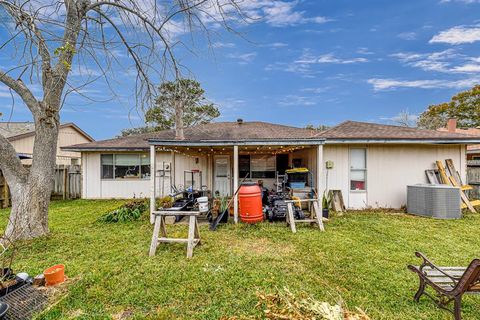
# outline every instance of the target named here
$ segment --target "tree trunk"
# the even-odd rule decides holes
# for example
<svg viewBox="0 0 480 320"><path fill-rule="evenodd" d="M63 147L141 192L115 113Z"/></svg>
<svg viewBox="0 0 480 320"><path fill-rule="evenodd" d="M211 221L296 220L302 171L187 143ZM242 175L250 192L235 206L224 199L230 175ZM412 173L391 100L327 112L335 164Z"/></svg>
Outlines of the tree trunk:
<svg viewBox="0 0 480 320"><path fill-rule="evenodd" d="M175 139L179 140L183 140L185 139L184 134L184 130L183 112L184 114L183 106L181 102L177 101L175 105L175 130L176 134Z"/></svg>
<svg viewBox="0 0 480 320"><path fill-rule="evenodd" d="M45 235L49 232L48 223L48 210L53 184L56 159L56 152L58 136L58 129L59 125L57 116L51 116L36 120L36 133L33 153L34 157L31 168L25 181L14 180L8 181L10 188L12 200L12 208L8 224L5 232L5 236L9 241L13 241L21 239L30 239Z"/></svg>

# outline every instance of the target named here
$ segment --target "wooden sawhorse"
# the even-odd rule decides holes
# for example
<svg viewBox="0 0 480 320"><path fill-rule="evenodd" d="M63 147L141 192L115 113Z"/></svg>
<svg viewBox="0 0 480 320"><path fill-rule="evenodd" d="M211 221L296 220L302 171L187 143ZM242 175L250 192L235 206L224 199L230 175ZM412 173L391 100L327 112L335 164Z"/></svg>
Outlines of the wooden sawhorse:
<svg viewBox="0 0 480 320"><path fill-rule="evenodd" d="M286 219L287 223L290 227L292 232L296 234L296 223L304 223L317 224L321 232L325 230L323 222L329 220L323 217L322 212L319 208L319 199L301 199L299 200L289 200L285 201L287 204L287 215ZM300 219L295 219L294 214L294 204L299 202L313 202L313 210L310 218Z"/></svg>
<svg viewBox="0 0 480 320"><path fill-rule="evenodd" d="M200 236L197 218L200 213L199 211L168 211L165 210L161 211L155 211L151 214L155 215L154 229L150 249L149 256L154 256L159 243L187 243L187 258L192 258L193 254L193 250L196 245L200 244ZM180 238L167 238L166 223L165 218L168 216L185 216L189 218L188 239Z"/></svg>

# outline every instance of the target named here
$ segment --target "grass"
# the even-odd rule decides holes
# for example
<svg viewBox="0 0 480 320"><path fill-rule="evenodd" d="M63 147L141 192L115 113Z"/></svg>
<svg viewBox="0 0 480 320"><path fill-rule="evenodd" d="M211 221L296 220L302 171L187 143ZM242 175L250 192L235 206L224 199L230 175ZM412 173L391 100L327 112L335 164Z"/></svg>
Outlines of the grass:
<svg viewBox="0 0 480 320"><path fill-rule="evenodd" d="M223 317L262 318L262 309L257 306L257 292L270 293L285 287L295 294L305 293L319 300L334 303L342 299L350 309L361 308L373 319L451 319L451 315L437 308L425 297L418 305L411 300L417 286L417 277L406 269L406 264L418 262L412 253L418 249L441 265L467 265L473 257L480 257L480 248L478 238L480 215L467 215L463 220L445 221L383 213L356 213L334 218L329 222L325 234L307 226L299 226L297 234L292 234L283 223L251 225L223 225L217 232L210 232L206 225L200 228L203 244L195 249L193 260L185 259L186 248L181 245L160 245L156 257L147 257L153 227L145 220L127 223L107 224L95 222L100 215L119 206L123 202L114 200L104 201L77 200L52 202L50 213L50 236L26 243L18 254L13 270L37 274L50 265L64 263L69 277L73 279L69 287L67 297L47 312L40 315L39 319L103 319L120 318L121 313L131 315L131 319L219 319ZM464 319L480 319L480 297L471 296L464 299ZM168 229L177 236L186 234L186 226L176 224ZM1 225L5 224L8 214L8 210L0 210Z"/></svg>

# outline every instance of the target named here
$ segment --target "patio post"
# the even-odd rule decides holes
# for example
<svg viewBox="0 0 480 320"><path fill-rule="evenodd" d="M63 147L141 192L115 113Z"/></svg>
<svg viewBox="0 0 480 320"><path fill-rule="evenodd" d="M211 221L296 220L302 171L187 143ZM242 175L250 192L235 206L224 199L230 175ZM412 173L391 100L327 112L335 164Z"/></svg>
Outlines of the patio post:
<svg viewBox="0 0 480 320"><path fill-rule="evenodd" d="M323 145L318 145L316 150L317 155L316 168L316 179L315 183L317 190L317 196L319 199L319 205L321 205L320 198L324 192L322 180L323 162Z"/></svg>
<svg viewBox="0 0 480 320"><path fill-rule="evenodd" d="M239 154L238 147L236 144L233 148L233 175L234 179L233 179L234 205L234 222L238 224L238 196L236 192L238 188L239 179L238 175L239 173L238 168L239 170Z"/></svg>
<svg viewBox="0 0 480 320"><path fill-rule="evenodd" d="M156 153L155 146L151 144L150 149L150 223L153 224L154 222L154 217L153 213L156 209L156 157Z"/></svg>

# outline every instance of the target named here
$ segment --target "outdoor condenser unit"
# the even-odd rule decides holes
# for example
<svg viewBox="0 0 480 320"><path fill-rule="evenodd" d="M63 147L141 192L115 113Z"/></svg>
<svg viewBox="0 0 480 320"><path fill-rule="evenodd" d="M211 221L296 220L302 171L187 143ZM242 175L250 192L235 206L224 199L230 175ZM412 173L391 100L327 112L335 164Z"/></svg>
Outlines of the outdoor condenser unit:
<svg viewBox="0 0 480 320"><path fill-rule="evenodd" d="M460 189L456 187L445 185L418 184L407 186L407 212L412 214L442 219L454 219L461 218L461 208Z"/></svg>

